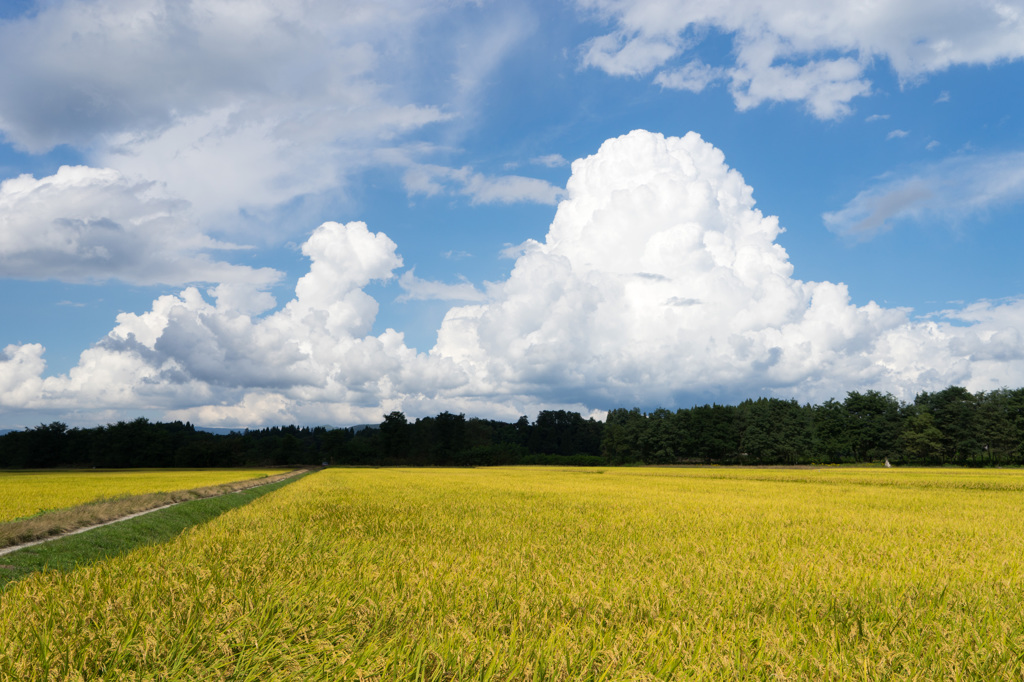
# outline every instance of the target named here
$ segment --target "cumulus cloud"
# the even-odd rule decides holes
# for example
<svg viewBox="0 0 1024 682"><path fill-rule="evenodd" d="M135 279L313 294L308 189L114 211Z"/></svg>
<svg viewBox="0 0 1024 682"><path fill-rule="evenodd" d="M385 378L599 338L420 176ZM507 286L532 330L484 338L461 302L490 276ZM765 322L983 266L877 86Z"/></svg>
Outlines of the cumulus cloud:
<svg viewBox="0 0 1024 682"><path fill-rule="evenodd" d="M720 77L728 78L738 109L749 109L765 102L788 101L803 102L813 116L830 120L850 114L852 100L872 92L865 71L876 60L885 59L903 83L911 83L955 65L988 65L1024 57L1024 45L1019 38L1024 27L1024 12L1018 3L992 3L981 0L938 4L919 2L883 3L870 6L838 0L778 3L761 0L726 0L709 4L691 0L575 0L578 8L613 24L613 32L592 39L583 46L582 63L616 76L641 76L656 72L655 81L666 87L678 87L698 91ZM705 36L712 31L732 35L735 61L721 71L709 70L694 59L682 68L672 68L671 61L698 51Z"/></svg>
<svg viewBox="0 0 1024 682"><path fill-rule="evenodd" d="M0 353L0 406L11 408L23 408L38 399L42 383L41 375L45 369L45 362L43 358L44 349L41 344L32 344L16 345L12 344L6 346Z"/></svg>
<svg viewBox="0 0 1024 682"><path fill-rule="evenodd" d="M190 218L189 204L167 196L156 183L132 181L112 169L64 166L54 175L38 179L28 174L0 182L0 276L27 279L54 279L71 282L91 282L115 279L134 284L182 284L190 282L217 282L226 287L234 283L261 288L275 283L280 274L273 270L234 265L211 258L208 252L230 250L239 248L204 236Z"/></svg>
<svg viewBox="0 0 1024 682"><path fill-rule="evenodd" d="M904 138L908 136L909 132L905 130L899 129L894 129L887 134L886 139L888 140Z"/></svg>
<svg viewBox="0 0 1024 682"><path fill-rule="evenodd" d="M876 185L859 193L842 208L822 215L828 229L843 236L859 240L869 239L901 222L927 220L932 223L955 224L969 217L981 215L991 207L1022 201L1024 197L1024 152L1007 152L987 155L958 156L902 174L890 174L880 179Z"/></svg>
<svg viewBox="0 0 1024 682"><path fill-rule="evenodd" d="M497 390L532 393L558 399L573 393L587 396L587 403L677 402L680 396L712 393L723 388L752 391L820 380L843 365L869 374L871 360L846 353L849 346L867 349L881 329L905 322L905 312L853 307L843 285L804 283L791 278L792 268L782 247L774 242L780 231L777 219L763 216L754 208L751 190L724 162L722 153L693 133L683 138L669 138L638 131L605 143L595 156L573 163L573 175L545 242L524 249L507 281L491 290L491 303L452 309L444 321L433 353L472 368L470 375Z"/></svg>
<svg viewBox="0 0 1024 682"><path fill-rule="evenodd" d="M508 280L490 289L488 303L453 308L445 319L432 354L452 359L471 376L477 391L525 393L560 401L574 395L590 405L677 404L720 397L731 399L764 393L818 400L854 388L879 388L910 399L917 390L960 382L987 383L988 375L973 363L966 340L985 346L988 333L951 325L947 320L914 323L907 310L853 305L845 285L795 280L785 251L775 240L781 230L775 218L761 215L740 175L725 164L722 153L693 133L674 139L639 131L605 143L595 156L575 162L566 193L545 241L525 244ZM1012 320L1019 302L993 307L997 320ZM1020 357L1006 358L1019 373Z"/></svg>
<svg viewBox="0 0 1024 682"><path fill-rule="evenodd" d="M65 374L43 378L42 348L38 345L8 346L0 359L0 386L5 406L13 403L23 409L66 409L70 407L98 410L157 410L169 415L184 415L204 423L255 424L285 420L351 423L375 419L381 407L397 397L435 392L457 383L458 369L443 361L430 359L405 347L402 335L390 329L379 335L370 334L379 304L362 290L372 281L390 279L402 262L391 239L357 222L347 224L323 223L301 248L310 261L309 271L296 284L294 297L275 313L259 315L246 314L233 305L240 297L218 297L212 303L195 287L156 299L148 312L119 314L115 328L98 344L82 353L78 365Z"/></svg>
<svg viewBox="0 0 1024 682"><path fill-rule="evenodd" d="M678 138L636 131L604 143L595 155L574 162L565 195L544 241L524 242L508 280L487 285L486 298L473 287L427 282L406 271L399 282L412 298L465 296L471 303L448 310L433 348L425 354L409 348L398 330L372 331L378 304L364 289L372 282L392 279L403 264L393 240L359 222L321 224L301 248L311 263L288 304L273 312L249 313L236 308L245 295L240 285L209 298L194 287L155 300L149 312L119 314L115 328L66 374L47 376L39 344L9 345L0 354L0 404L6 410L69 411L96 416L114 410L147 411L213 425L252 425L287 422L346 424L374 421L395 408L417 417L446 409L506 419L541 409L576 409L587 413L620 405L667 406L768 395L818 401L853 390L879 389L909 400L918 392L958 384L979 391L1024 381L1024 299L977 303L916 321L907 310L852 304L845 284L796 280L786 252L776 241L782 230L776 217L762 215L740 173L726 165L723 153L694 133Z"/></svg>
<svg viewBox="0 0 1024 682"><path fill-rule="evenodd" d="M974 373L983 377L985 384L983 388L992 389L1008 385L1017 386L1024 382L1024 372L1020 362L1024 357L1024 300L1013 299L1003 302L982 301L968 305L961 309L943 311L940 315L961 325L953 330L956 335L954 344L958 352L969 357L975 367Z"/></svg>

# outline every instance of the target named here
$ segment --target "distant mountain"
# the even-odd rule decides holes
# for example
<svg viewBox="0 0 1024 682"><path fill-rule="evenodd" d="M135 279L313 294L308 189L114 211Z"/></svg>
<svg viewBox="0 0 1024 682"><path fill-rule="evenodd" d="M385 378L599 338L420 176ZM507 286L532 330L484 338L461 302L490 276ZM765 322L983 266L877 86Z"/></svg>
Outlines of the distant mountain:
<svg viewBox="0 0 1024 682"><path fill-rule="evenodd" d="M247 427L236 427L232 428L214 427L194 426L195 430L203 432L206 432L218 435L228 435L232 433L244 433Z"/></svg>
<svg viewBox="0 0 1024 682"><path fill-rule="evenodd" d="M218 435L228 435L232 433L244 433L248 427L213 427L195 426L196 431L206 432ZM361 424L350 427L357 432L366 429L375 429L379 428L379 424ZM0 429L0 437L9 433L24 430L22 429ZM328 430L332 430L337 427L325 426Z"/></svg>
<svg viewBox="0 0 1024 682"><path fill-rule="evenodd" d="M228 435L232 433L244 433L247 429L258 430L269 427L213 427L195 426L194 428L198 431L206 432L218 435ZM351 428L356 432L366 429L378 429L380 424L361 424L344 428ZM329 430L333 430L339 427L324 425L320 425Z"/></svg>

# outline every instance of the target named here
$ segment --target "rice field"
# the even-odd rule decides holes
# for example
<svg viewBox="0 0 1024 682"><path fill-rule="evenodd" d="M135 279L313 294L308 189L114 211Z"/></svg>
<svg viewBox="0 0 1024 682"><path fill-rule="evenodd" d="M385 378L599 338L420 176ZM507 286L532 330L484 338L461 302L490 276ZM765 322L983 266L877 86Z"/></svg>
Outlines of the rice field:
<svg viewBox="0 0 1024 682"><path fill-rule="evenodd" d="M0 471L0 523L35 515L40 513L105 499L218 485L230 482L258 478L281 473L280 469L134 469L128 470L26 471Z"/></svg>
<svg viewBox="0 0 1024 682"><path fill-rule="evenodd" d="M160 546L148 547L68 573L41 573L11 584L0 596L0 676L11 679L462 680L910 679L914 680L1024 679L1024 475L1016 471L891 470L575 469L510 468L461 470L331 469L315 473Z"/></svg>

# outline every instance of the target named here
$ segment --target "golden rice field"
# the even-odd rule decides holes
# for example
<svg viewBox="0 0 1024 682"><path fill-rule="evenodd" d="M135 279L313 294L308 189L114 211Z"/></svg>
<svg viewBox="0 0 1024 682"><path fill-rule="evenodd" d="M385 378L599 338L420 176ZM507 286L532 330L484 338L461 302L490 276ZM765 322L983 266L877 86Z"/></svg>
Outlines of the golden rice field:
<svg viewBox="0 0 1024 682"><path fill-rule="evenodd" d="M315 473L162 545L152 546L66 574L41 573L10 585L0 596L0 675L6 679L443 680L847 680L991 680L1024 678L1024 474L1017 471L874 470L578 469L507 468L459 470L331 469Z"/></svg>
<svg viewBox="0 0 1024 682"><path fill-rule="evenodd" d="M258 478L281 473L279 469L133 469L127 470L31 471L0 471L0 523L48 511L109 498L158 492L164 492L218 485L230 482Z"/></svg>

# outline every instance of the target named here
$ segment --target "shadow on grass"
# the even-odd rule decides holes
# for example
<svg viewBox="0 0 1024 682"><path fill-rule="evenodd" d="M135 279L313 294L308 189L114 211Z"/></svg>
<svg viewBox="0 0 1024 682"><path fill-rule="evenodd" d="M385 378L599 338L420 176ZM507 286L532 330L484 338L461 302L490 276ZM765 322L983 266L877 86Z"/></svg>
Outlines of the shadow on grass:
<svg viewBox="0 0 1024 682"><path fill-rule="evenodd" d="M302 474L279 482L246 489L220 496L187 501L137 517L77 534L63 537L0 556L0 592L12 582L34 572L46 569L69 572L79 566L122 554L141 546L156 544L171 540L188 528L210 521L225 512L245 505L260 497L302 478L307 474Z"/></svg>

